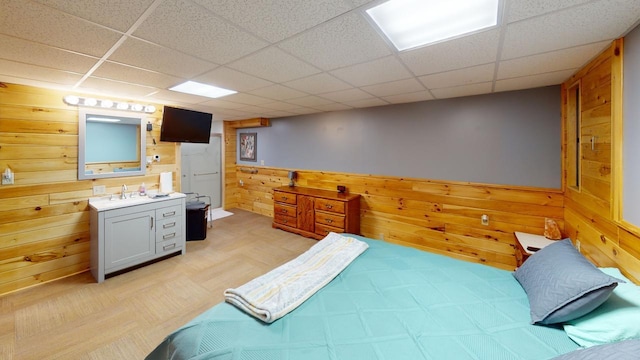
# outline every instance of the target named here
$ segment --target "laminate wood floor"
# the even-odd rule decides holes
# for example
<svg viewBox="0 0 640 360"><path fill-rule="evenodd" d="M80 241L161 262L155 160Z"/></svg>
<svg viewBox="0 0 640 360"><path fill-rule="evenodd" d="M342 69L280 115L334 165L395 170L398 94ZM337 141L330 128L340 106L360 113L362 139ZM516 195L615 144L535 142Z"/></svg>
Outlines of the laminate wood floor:
<svg viewBox="0 0 640 360"><path fill-rule="evenodd" d="M207 233L207 239L202 241L188 241L186 255L175 257L110 278L101 284L96 283L89 272L84 273L0 297L0 359L142 359L172 331L186 323L200 313L223 300L223 292L226 288L238 286L294 258L312 246L317 241L271 228L272 218L232 208L234 215L214 221Z"/></svg>

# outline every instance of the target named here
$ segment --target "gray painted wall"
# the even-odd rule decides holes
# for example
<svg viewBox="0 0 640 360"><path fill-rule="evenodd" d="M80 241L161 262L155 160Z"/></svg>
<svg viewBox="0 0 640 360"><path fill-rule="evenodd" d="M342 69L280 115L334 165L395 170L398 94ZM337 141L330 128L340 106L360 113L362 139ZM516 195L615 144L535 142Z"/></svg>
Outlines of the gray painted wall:
<svg viewBox="0 0 640 360"><path fill-rule="evenodd" d="M239 164L261 165L294 169L317 170L484 183L555 188L561 187L561 139L560 86L450 99L273 119L271 127L241 130L240 132L257 132L257 162L238 161Z"/></svg>
<svg viewBox="0 0 640 360"><path fill-rule="evenodd" d="M640 27L637 27L624 38L624 72L623 81L624 85L623 94L624 133L623 146L623 219L624 219L640 227L640 182L640 164L638 160L638 154L640 154L640 132L640 105L637 101L640 97Z"/></svg>

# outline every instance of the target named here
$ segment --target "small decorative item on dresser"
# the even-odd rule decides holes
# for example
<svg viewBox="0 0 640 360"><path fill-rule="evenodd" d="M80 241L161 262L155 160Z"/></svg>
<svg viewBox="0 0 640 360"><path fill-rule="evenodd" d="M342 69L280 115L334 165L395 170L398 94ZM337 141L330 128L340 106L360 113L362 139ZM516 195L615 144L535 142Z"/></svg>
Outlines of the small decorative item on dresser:
<svg viewBox="0 0 640 360"><path fill-rule="evenodd" d="M342 185L338 185L337 188L338 193L345 193L346 191L346 187Z"/></svg>
<svg viewBox="0 0 640 360"><path fill-rule="evenodd" d="M554 242L554 240L550 240L545 237L546 236L525 233L521 232L514 232L516 239L516 249L515 253L516 259L516 263L518 267L522 265L529 257L539 250L550 244Z"/></svg>
<svg viewBox="0 0 640 360"><path fill-rule="evenodd" d="M289 185L291 187L295 186L295 182L294 181L297 177L297 172L295 171L289 171L288 174L288 179L290 180Z"/></svg>

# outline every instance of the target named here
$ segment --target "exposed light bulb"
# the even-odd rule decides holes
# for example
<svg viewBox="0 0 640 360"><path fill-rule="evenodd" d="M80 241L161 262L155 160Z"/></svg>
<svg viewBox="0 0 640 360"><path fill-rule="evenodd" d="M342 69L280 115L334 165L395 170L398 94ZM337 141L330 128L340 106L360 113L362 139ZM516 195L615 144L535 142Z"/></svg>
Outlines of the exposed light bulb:
<svg viewBox="0 0 640 360"><path fill-rule="evenodd" d="M105 100L101 100L101 107L105 108L109 108L113 107L113 101L106 99Z"/></svg>
<svg viewBox="0 0 640 360"><path fill-rule="evenodd" d="M145 108L145 112L150 113L154 113L156 111L156 107L152 105L147 105Z"/></svg>
<svg viewBox="0 0 640 360"><path fill-rule="evenodd" d="M68 95L63 98L64 102L65 102L70 105L75 105L79 104L79 100L80 100L77 96L73 95Z"/></svg>
<svg viewBox="0 0 640 360"><path fill-rule="evenodd" d="M127 103L121 102L117 104L117 109L122 110L126 110L130 107L129 106Z"/></svg>
<svg viewBox="0 0 640 360"><path fill-rule="evenodd" d="M97 100L93 98L85 98L84 103L84 105L89 106L96 106L97 104Z"/></svg>

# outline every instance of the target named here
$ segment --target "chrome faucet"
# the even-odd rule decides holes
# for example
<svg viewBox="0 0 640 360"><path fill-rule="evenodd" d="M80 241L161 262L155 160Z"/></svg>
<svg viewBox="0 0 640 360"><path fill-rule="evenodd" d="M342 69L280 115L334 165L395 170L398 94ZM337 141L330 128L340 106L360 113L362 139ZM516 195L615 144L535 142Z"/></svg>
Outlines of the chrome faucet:
<svg viewBox="0 0 640 360"><path fill-rule="evenodd" d="M121 190L120 199L126 199L126 194L127 186L124 184L123 183Z"/></svg>

